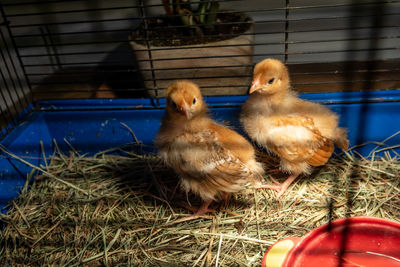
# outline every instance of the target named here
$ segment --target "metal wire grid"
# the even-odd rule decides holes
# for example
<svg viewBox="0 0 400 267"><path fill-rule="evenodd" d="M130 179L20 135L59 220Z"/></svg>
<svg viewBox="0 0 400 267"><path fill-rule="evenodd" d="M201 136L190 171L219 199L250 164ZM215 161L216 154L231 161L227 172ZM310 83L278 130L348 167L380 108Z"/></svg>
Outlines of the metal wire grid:
<svg viewBox="0 0 400 267"><path fill-rule="evenodd" d="M15 44L8 27L3 27L8 25L8 21L4 20L0 23L0 47L1 45L0 54L0 104L0 140L5 136L16 126L18 117L22 116L25 108L29 106L32 101L30 97L29 89L30 87L26 84L25 71L20 63L22 63L17 50L15 50Z"/></svg>
<svg viewBox="0 0 400 267"><path fill-rule="evenodd" d="M247 13L254 20L254 31L243 33L255 40L249 43L211 45L205 48L195 44L184 48L175 47L157 48L148 47L151 40L145 38L147 46L134 52L130 46L130 34L139 24L158 17L162 9L161 1L90 1L76 0L22 1L18 2L2 0L1 4L2 22L2 78L4 86L0 93L6 108L1 112L2 125L11 123L15 115L35 99L48 98L70 98L113 97L157 97L170 81L179 78L185 78L184 74L176 76L179 71L196 70L206 70L208 74L194 78L208 92L227 89L224 93L237 94L234 88L248 89L251 72L233 75L241 82L232 82L232 75L218 74L219 69L233 70L243 68L251 69L255 63L266 57L280 58L289 65L294 87L300 91L333 91L352 90L375 89L388 89L399 88L399 33L400 1L362 1L336 2L288 0L271 2L261 1L247 1L245 6L241 0L219 0L224 14L233 10ZM183 58L174 56L179 50L192 48L207 49L212 47L226 49L234 47L251 47L248 54L214 55L213 59L220 60L250 56L251 60L245 64L239 64L174 67L168 65ZM185 57L186 61L206 60L212 56L189 56ZM154 58L155 53L165 50L170 54L165 58ZM147 53L149 58L135 59L135 52ZM166 62L168 67L156 67L161 62ZM168 26L172 29L191 26ZM144 68L140 63L149 63ZM164 70L166 75L159 75Z"/></svg>

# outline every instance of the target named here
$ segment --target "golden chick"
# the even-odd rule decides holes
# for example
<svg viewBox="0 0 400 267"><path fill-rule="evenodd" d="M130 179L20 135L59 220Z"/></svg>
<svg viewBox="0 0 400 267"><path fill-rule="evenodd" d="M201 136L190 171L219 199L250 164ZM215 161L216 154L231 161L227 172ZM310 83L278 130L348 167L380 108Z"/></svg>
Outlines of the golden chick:
<svg viewBox="0 0 400 267"><path fill-rule="evenodd" d="M288 71L284 64L280 61L275 59L265 59L255 66L252 85L249 91L250 96L242 108L240 120L245 130L251 139L261 146L280 157L280 170L291 174L284 183L280 184L274 180L278 185L274 186L264 186L278 191L277 199L281 196L292 182L301 174L310 174L312 166L320 166L325 164L331 156L334 150L334 143L340 148L344 150L348 148L347 130L338 126L338 116L333 112L323 105L300 99L290 88L290 83Z"/></svg>
<svg viewBox="0 0 400 267"><path fill-rule="evenodd" d="M156 137L155 142L159 154L168 166L172 167L180 177L181 187L187 192L191 191L202 199L203 203L195 215L201 215L211 211L207 206L214 200L226 199L227 195L244 189L248 183L257 184L263 173L263 166L255 160L255 152L251 144L243 137L234 131L215 122L209 117L206 104L203 100L199 87L190 81L181 80L175 82L168 87L166 110L161 127Z"/></svg>

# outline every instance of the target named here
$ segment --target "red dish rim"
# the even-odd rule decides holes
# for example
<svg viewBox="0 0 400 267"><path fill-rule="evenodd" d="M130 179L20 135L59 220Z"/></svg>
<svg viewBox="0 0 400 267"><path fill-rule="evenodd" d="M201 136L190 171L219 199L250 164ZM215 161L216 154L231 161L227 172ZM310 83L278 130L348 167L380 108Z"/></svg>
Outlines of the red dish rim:
<svg viewBox="0 0 400 267"><path fill-rule="evenodd" d="M284 267L290 266L294 266L296 258L295 257L295 251L305 245L311 240L322 233L326 232L327 228L331 228L344 225L348 226L360 223L370 223L389 226L397 228L400 230L400 223L392 220L382 219L383 218L367 217L361 216L359 217L354 217L342 219L335 220L327 223L321 226L316 228L308 233L302 238L300 240L291 250L288 254L283 264Z"/></svg>

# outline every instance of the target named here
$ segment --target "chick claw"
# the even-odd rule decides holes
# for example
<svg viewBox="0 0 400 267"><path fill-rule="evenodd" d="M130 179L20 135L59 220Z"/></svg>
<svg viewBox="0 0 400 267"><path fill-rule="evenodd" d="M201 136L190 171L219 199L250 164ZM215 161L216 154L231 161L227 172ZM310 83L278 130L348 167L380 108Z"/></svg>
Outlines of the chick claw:
<svg viewBox="0 0 400 267"><path fill-rule="evenodd" d="M193 216L200 216L204 215L208 213L214 213L217 211L213 209L209 209L208 207L211 203L213 201L206 201L198 208L196 208L185 203L182 203L183 206L187 209L193 212L194 213Z"/></svg>
<svg viewBox="0 0 400 267"><path fill-rule="evenodd" d="M180 203L182 206L191 211L195 213L193 214L176 220L171 223L174 224L189 221L194 220L200 218L206 218L210 219L213 217L205 215L205 214L209 212L211 213L215 213L215 210L211 209L208 208L212 201L208 201L210 202L204 202L197 210L196 208L185 203Z"/></svg>
<svg viewBox="0 0 400 267"><path fill-rule="evenodd" d="M290 185L298 176L298 174L292 174L282 183L280 183L275 179L271 177L269 178L276 184L274 185L262 185L258 188L266 188L275 190L279 193L276 195L276 199L279 199L284 193Z"/></svg>

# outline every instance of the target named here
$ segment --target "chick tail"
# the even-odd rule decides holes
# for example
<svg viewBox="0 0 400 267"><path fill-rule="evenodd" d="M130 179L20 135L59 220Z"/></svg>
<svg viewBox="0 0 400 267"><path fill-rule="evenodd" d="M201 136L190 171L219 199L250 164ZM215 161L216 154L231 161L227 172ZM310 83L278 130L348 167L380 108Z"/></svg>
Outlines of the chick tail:
<svg viewBox="0 0 400 267"><path fill-rule="evenodd" d="M336 128L335 133L335 143L338 147L344 151L347 151L349 146L349 141L347 137L347 130L344 128Z"/></svg>
<svg viewBox="0 0 400 267"><path fill-rule="evenodd" d="M334 150L334 144L332 140L326 139L325 143L315 151L313 155L307 160L307 163L312 166L320 166L325 164L331 156Z"/></svg>

